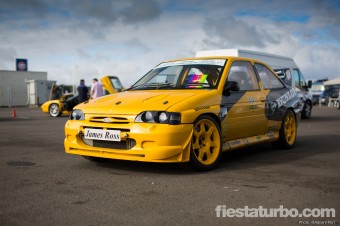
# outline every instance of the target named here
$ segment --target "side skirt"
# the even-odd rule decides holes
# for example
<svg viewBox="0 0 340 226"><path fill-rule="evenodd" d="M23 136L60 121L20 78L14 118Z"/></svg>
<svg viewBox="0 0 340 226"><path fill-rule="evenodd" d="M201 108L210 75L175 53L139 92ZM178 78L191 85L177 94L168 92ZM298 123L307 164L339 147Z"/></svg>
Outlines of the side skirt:
<svg viewBox="0 0 340 226"><path fill-rule="evenodd" d="M267 142L271 142L277 140L279 137L279 131L273 131L262 135L255 136L243 138L232 140L227 141L223 142L222 147L222 152L236 149L252 145L259 143Z"/></svg>

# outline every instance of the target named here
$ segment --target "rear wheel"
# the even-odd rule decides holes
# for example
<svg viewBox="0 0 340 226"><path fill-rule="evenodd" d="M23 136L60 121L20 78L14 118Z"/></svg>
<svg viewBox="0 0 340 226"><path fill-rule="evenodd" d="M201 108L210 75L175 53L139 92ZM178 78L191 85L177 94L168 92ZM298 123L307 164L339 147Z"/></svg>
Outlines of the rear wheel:
<svg viewBox="0 0 340 226"><path fill-rule="evenodd" d="M49 114L53 117L59 117L61 114L61 112L58 104L54 103L50 105L49 108Z"/></svg>
<svg viewBox="0 0 340 226"><path fill-rule="evenodd" d="M287 149L292 149L295 144L297 133L297 126L296 119L295 115L292 110L288 110L282 122L282 123L279 134L279 140L275 142L272 144L276 147Z"/></svg>
<svg viewBox="0 0 340 226"><path fill-rule="evenodd" d="M190 154L190 164L193 168L204 171L212 169L216 167L220 158L221 154L221 136L220 129L216 122L212 117L208 116L200 116L194 124L194 128L193 132L191 149Z"/></svg>
<svg viewBox="0 0 340 226"><path fill-rule="evenodd" d="M302 119L309 119L311 117L312 109L312 103L309 101L307 101L304 106L303 109L301 116Z"/></svg>

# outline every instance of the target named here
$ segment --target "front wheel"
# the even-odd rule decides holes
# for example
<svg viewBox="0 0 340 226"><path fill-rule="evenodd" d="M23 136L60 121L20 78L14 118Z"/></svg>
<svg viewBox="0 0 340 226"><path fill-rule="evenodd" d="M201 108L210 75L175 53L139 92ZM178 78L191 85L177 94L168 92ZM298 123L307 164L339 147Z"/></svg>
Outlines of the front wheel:
<svg viewBox="0 0 340 226"><path fill-rule="evenodd" d="M50 105L49 108L49 114L53 117L59 117L61 115L61 111L58 104L54 103Z"/></svg>
<svg viewBox="0 0 340 226"><path fill-rule="evenodd" d="M220 129L215 120L211 117L206 115L198 118L194 124L193 131L192 141L190 155L190 164L193 168L198 170L205 171L210 170L216 167L220 158L221 154L221 134Z"/></svg>
<svg viewBox="0 0 340 226"><path fill-rule="evenodd" d="M272 143L276 147L287 149L292 149L295 144L297 133L297 126L296 119L295 115L292 110L288 110L282 122L282 123L279 134L279 140L278 140Z"/></svg>

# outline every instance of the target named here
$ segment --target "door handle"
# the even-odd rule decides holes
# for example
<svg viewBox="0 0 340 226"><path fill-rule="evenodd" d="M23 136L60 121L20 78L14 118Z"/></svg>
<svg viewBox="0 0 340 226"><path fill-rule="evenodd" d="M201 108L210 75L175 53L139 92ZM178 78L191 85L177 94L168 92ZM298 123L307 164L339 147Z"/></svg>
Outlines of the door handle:
<svg viewBox="0 0 340 226"><path fill-rule="evenodd" d="M261 102L265 102L266 101L266 97L262 96L260 96L260 100Z"/></svg>

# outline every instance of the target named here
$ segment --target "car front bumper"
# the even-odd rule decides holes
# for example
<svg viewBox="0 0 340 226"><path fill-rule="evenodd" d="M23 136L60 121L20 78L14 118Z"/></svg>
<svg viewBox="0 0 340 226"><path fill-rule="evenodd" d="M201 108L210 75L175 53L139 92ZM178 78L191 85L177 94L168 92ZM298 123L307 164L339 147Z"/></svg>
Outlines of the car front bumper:
<svg viewBox="0 0 340 226"><path fill-rule="evenodd" d="M193 131L193 124L187 124L174 125L162 124L140 123L114 124L110 124L96 123L84 121L79 121L69 120L65 126L65 137L64 144L66 153L78 155L105 158L127 160L151 162L185 162L189 161L191 139ZM110 129L119 130L121 134L121 142L109 141L102 141L85 139L83 135L85 128Z"/></svg>

